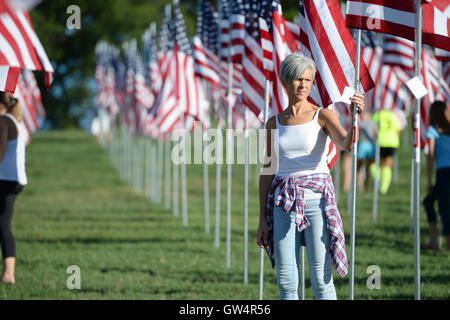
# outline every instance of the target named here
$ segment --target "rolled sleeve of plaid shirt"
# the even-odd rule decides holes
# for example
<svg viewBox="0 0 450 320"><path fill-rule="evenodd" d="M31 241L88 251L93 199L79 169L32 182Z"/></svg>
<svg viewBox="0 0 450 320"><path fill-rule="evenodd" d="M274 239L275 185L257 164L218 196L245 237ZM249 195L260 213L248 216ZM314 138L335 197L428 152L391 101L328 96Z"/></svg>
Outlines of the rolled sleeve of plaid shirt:
<svg viewBox="0 0 450 320"><path fill-rule="evenodd" d="M266 216L269 234L268 239L268 243L265 249L273 267L275 267L275 261L273 251L273 206L281 206L286 212L290 212L295 202L296 219L296 223L299 233L310 225L304 213L305 206L304 193L303 189L308 188L315 192L322 193L325 200L325 212L327 229L331 239L329 251L333 261L333 265L339 276L344 277L348 272L348 264L345 247L345 240L343 227L341 218L337 207L333 184L329 174L319 173L296 177L292 176L280 177L275 177L270 188L268 196ZM275 191L278 186L281 190L275 200L274 196ZM306 244L302 243L303 247Z"/></svg>

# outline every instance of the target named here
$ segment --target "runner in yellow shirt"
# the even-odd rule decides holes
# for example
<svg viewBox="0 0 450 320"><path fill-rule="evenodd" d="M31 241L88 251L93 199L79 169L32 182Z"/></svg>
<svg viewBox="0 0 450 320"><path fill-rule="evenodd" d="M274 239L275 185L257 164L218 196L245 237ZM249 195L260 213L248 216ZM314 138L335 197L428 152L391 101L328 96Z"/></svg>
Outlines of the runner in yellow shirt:
<svg viewBox="0 0 450 320"><path fill-rule="evenodd" d="M373 115L372 120L377 123L379 128L378 135L378 139L380 147L381 177L380 193L386 194L390 185L392 177L392 173L393 157L400 144L400 133L401 127L397 116L390 110L383 109Z"/></svg>

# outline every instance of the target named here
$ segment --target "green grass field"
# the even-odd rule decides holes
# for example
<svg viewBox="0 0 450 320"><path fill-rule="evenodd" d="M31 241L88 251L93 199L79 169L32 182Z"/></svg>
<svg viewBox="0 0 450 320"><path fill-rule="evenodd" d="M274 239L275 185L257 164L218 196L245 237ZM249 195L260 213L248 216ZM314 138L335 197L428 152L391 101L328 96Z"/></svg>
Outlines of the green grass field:
<svg viewBox="0 0 450 320"><path fill-rule="evenodd" d="M258 299L259 253L255 240L259 211L255 170L251 169L249 211L249 284L243 285L243 165L233 166L231 267L226 269L225 235L226 217L226 169L222 166L222 200L221 241L219 249L214 247L214 225L215 167L210 166L211 234L205 234L203 222L203 171L200 165L187 165L189 226L182 227L181 214L174 218L172 211L151 202L120 179L110 162L108 153L97 144L94 137L76 129L36 134L27 149L27 169L29 184L18 198L13 223L17 251L16 286L0 285L0 299ZM371 193L358 195L357 200L355 278L355 299L414 299L414 235L409 230L410 158L400 157L398 184L392 185L388 195L380 196L378 221L375 225L371 221ZM450 254L444 251L433 253L422 251L421 263L422 299L450 299ZM276 274L266 257L264 299L278 299ZM79 265L81 273L81 290L69 290L66 284L69 274L65 270L71 265ZM367 267L377 264L381 271L381 289L367 288ZM350 216L346 211L345 195L340 193L340 207L345 229L348 257L350 252ZM338 299L348 299L349 277L339 278L333 270ZM422 241L428 240L426 217L422 207L421 218ZM307 270L306 271L306 299L313 298ZM425 170L422 166L422 195L424 194Z"/></svg>

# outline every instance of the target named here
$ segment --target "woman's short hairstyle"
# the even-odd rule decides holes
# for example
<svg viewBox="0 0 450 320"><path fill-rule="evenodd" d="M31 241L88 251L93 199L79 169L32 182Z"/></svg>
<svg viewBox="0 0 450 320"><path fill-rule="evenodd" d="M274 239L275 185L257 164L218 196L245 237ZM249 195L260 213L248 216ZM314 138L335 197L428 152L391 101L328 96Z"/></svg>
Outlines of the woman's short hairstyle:
<svg viewBox="0 0 450 320"><path fill-rule="evenodd" d="M308 69L310 69L313 75L313 82L315 77L316 69L317 71L315 62L311 59L305 56L299 52L294 52L289 55L285 58L281 64L280 70L280 74L281 80L284 86L289 82L296 79L299 79L301 75Z"/></svg>

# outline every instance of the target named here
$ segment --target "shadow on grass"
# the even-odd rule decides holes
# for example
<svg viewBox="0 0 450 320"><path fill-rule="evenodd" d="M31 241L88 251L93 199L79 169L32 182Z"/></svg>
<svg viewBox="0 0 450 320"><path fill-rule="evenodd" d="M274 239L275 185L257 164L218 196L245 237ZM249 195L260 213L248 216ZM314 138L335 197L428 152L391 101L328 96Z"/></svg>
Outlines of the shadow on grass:
<svg viewBox="0 0 450 320"><path fill-rule="evenodd" d="M383 234L371 234L367 235L367 234L360 233L355 235L355 246L372 248L376 247L377 248L386 248L384 249L390 248L394 249L403 253L408 252L414 248L413 243L409 243L400 239L396 239L392 237L389 237ZM346 239L350 239L349 235Z"/></svg>
<svg viewBox="0 0 450 320"><path fill-rule="evenodd" d="M100 238L74 238L52 239L32 239L16 238L16 241L35 244L37 243L42 244L74 244L78 243L83 244L114 244L121 243L125 244L134 243L157 243L180 242L185 242L185 239L176 239L155 237L151 238L137 238L133 239L131 238L127 239L109 238L104 237Z"/></svg>
<svg viewBox="0 0 450 320"><path fill-rule="evenodd" d="M105 273L112 272L127 273L134 272L138 272L150 275L151 276L152 276L156 275L155 271L149 268L133 268L128 266L126 267L106 267L100 268L100 272Z"/></svg>
<svg viewBox="0 0 450 320"><path fill-rule="evenodd" d="M243 274L240 272L223 272L223 270L219 270L217 271L213 270L205 271L196 270L192 270L183 274L176 274L175 276L180 278L180 280L187 281L194 283L216 283L221 284L225 283L242 284L243 282ZM253 273L249 272L248 277L249 283L259 283L259 273ZM275 279L265 277L265 281L272 281Z"/></svg>
<svg viewBox="0 0 450 320"><path fill-rule="evenodd" d="M86 217L76 217L60 216L56 217L51 215L50 217L45 217L45 221L64 222L64 223L73 222L82 222L80 223L89 222L98 223L100 224L106 222L110 224L115 222L119 223L134 222L146 223L153 222L158 222L165 221L164 217L151 216L141 217L143 216L137 217L131 217L127 216L119 217L109 217L105 216L101 217L96 217L92 216Z"/></svg>

